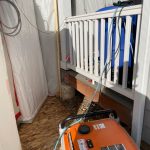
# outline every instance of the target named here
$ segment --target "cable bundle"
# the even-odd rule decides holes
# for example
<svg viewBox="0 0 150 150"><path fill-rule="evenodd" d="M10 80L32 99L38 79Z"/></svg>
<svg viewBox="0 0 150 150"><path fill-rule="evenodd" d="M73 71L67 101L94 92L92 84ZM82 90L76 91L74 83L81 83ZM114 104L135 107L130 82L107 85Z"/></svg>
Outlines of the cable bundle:
<svg viewBox="0 0 150 150"><path fill-rule="evenodd" d="M17 21L16 25L12 26L13 27L6 25L0 18L0 25L1 23L0 32L1 32L5 35L10 36L16 36L21 30L22 24L21 20L21 16L19 10L15 4L15 3L10 0L0 0L0 2L4 2L8 3L12 8L13 6L13 8L15 11L17 15ZM3 30L6 29L5 31Z"/></svg>

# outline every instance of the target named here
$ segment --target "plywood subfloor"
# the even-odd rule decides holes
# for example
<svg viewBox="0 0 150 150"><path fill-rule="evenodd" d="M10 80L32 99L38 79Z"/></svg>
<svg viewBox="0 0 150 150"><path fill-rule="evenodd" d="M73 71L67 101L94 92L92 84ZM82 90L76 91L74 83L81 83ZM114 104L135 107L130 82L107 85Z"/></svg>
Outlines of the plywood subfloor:
<svg viewBox="0 0 150 150"><path fill-rule="evenodd" d="M62 120L72 113L77 113L78 109L78 108L82 102L80 95L73 100L67 102L63 102L63 103L55 97L48 97L41 109L34 120L32 124L21 124L19 128L19 132L23 149L24 150L53 150L54 144L55 143L57 138L58 138L58 126L61 120ZM83 109L79 109L80 111ZM82 106L83 108L83 103ZM70 105L71 107L68 106ZM68 109L65 108L67 107Z"/></svg>
<svg viewBox="0 0 150 150"><path fill-rule="evenodd" d="M61 119L62 120L65 116L69 115L69 113L59 102L55 97L51 98L48 98L40 111L34 120L32 124L22 124L19 128L19 132L22 144L23 150L44 150L53 149L53 146L58 136L58 125Z"/></svg>

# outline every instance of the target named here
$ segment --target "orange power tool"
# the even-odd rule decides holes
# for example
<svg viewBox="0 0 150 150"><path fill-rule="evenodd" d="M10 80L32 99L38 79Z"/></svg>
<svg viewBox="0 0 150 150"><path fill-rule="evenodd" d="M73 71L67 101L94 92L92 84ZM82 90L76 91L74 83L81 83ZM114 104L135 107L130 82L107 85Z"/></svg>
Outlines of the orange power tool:
<svg viewBox="0 0 150 150"><path fill-rule="evenodd" d="M87 121L80 123L78 123L72 126L66 130L61 140L61 144L62 150L138 150L138 148L132 139L125 130L125 129L120 126L114 119L109 118L105 118L105 119L96 120L92 121ZM79 119L83 117L87 120L88 119L92 118L99 115L108 115L112 114L116 119L116 113L112 110L102 110L95 112L81 115L71 116L65 119L60 125L60 133L65 126L70 120Z"/></svg>

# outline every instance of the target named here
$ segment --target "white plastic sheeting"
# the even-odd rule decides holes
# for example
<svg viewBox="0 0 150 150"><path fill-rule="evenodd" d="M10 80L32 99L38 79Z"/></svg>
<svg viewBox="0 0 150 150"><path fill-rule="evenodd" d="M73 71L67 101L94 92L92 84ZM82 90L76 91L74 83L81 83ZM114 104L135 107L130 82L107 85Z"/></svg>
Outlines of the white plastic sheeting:
<svg viewBox="0 0 150 150"><path fill-rule="evenodd" d="M9 85L11 95L12 95L13 106L15 115L16 117L16 119L18 122L21 116L20 110L19 108L18 101L16 93L16 90L14 84L13 76L12 72L12 68L9 56L7 47L6 42L4 38L4 36L2 36L3 42L2 47L3 45L3 49L5 56L5 60L7 64L7 68L9 80L10 87ZM8 82L7 83L8 85Z"/></svg>
<svg viewBox="0 0 150 150"><path fill-rule="evenodd" d="M13 73L15 81L15 84L19 101L20 111L21 109L22 117L23 121L28 121L32 120L35 115L47 96L48 94L47 85L43 63L40 45L39 43L39 39L37 30L30 25L27 21L23 15L21 15L22 21L22 29L20 34L15 37L6 37L6 41L12 65ZM0 14L3 21L10 26L14 25L16 21L16 15L14 11L9 5L5 3L5 4L1 2ZM29 19L32 23L36 25L34 10L33 1L31 0L17 0L17 2L19 6Z"/></svg>
<svg viewBox="0 0 150 150"><path fill-rule="evenodd" d="M58 81L57 68L56 49L56 44L54 28L55 22L54 7L53 0L35 0L34 2L35 6L35 10L37 23L38 28L46 33L39 32L39 38L40 40L43 57L44 65L46 73L47 80L48 86L48 92L51 96L56 94L58 87Z"/></svg>
<svg viewBox="0 0 150 150"><path fill-rule="evenodd" d="M104 7L112 5L113 3L119 1L117 0L72 0L72 11L73 15L79 15L89 13L94 12L99 9Z"/></svg>
<svg viewBox="0 0 150 150"><path fill-rule="evenodd" d="M61 59L63 62L67 61L67 57L69 54L68 43L68 39L65 38L68 31L68 28L67 30L65 24L63 24L66 17L68 17L72 16L71 4L71 0L58 0L58 4L59 18L60 33L60 37L61 53ZM65 65L64 68L66 67ZM66 50L67 48L67 52Z"/></svg>
<svg viewBox="0 0 150 150"><path fill-rule="evenodd" d="M73 2L72 0L73 15L79 15L87 13L94 12L99 9L103 7L105 7L106 1L104 0L91 0L93 1L89 0L74 0Z"/></svg>
<svg viewBox="0 0 150 150"><path fill-rule="evenodd" d="M44 65L45 68L48 85L48 89L49 95L55 95L58 91L58 81L57 62L57 55L56 50L57 52L56 46L55 27L55 19L54 0L34 0L35 11L36 15L37 24L38 28L47 33L43 33L39 31L39 36L42 50ZM71 16L71 1L69 0L58 0L59 18L59 30L61 30L61 32L60 32L62 48L64 49L66 48L65 46L66 40L63 35L65 34L65 31L63 30L64 22L63 24L64 19L68 16Z"/></svg>

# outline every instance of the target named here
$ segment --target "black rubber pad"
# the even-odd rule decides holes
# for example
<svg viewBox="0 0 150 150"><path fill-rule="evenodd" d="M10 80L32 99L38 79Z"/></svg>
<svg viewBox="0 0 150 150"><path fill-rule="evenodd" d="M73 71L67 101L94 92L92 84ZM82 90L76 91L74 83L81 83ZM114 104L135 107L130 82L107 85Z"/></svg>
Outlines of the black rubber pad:
<svg viewBox="0 0 150 150"><path fill-rule="evenodd" d="M80 125L78 129L78 132L81 134L88 134L90 131L90 127L86 125Z"/></svg>

